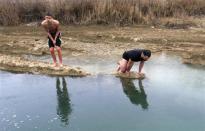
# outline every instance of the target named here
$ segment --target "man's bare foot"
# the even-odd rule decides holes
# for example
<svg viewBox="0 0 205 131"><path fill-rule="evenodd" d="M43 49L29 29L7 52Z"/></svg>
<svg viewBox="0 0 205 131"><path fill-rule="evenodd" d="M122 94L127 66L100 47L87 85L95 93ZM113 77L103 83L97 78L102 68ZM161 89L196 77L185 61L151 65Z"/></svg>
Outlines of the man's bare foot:
<svg viewBox="0 0 205 131"><path fill-rule="evenodd" d="M63 64L61 62L59 66L62 67L63 67Z"/></svg>
<svg viewBox="0 0 205 131"><path fill-rule="evenodd" d="M56 67L59 65L57 63L53 63L53 66Z"/></svg>

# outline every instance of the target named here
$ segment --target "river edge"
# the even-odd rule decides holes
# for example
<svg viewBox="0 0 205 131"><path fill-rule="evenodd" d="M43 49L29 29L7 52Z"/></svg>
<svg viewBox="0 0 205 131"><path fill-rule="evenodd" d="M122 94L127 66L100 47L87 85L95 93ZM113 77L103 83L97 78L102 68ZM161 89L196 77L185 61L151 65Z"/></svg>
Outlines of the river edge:
<svg viewBox="0 0 205 131"><path fill-rule="evenodd" d="M114 27L92 26L82 26L78 27L70 26L62 26L61 29L63 33L62 38L63 42L62 47L64 57L68 57L73 56L77 57L88 56L103 57L107 58L115 56L120 56L126 50L137 48L143 48L150 49L153 53L153 54L165 51L168 51L178 55L182 58L182 62L186 64L197 65L205 66L205 28L175 29L168 29L149 27ZM42 28L37 26L27 27L29 26L21 26L17 27L0 27L0 34L1 37L0 42L0 51L1 55L0 59L1 63L1 69L6 70L13 71L17 70L10 67L9 62L12 66L12 61L16 60L16 67L25 67L18 70L24 73L24 71L28 72L28 65L23 63L29 63L32 65L33 61L31 61L25 58L25 55L29 55L40 56L49 55L49 50L47 46L47 39L45 34ZM81 69L71 68L80 74L78 75L86 74L90 74L85 71L81 71ZM41 66L42 63L38 61L35 61L36 65L40 64ZM54 74L48 71L41 74ZM49 65L46 66L50 69ZM73 75L72 73L69 74Z"/></svg>

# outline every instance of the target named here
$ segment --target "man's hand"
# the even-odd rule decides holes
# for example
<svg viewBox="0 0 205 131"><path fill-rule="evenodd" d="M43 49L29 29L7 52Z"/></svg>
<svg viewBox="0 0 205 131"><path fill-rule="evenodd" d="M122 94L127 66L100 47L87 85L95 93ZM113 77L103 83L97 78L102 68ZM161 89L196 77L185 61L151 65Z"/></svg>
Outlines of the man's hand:
<svg viewBox="0 0 205 131"><path fill-rule="evenodd" d="M56 47L56 41L55 40L51 41L53 42L54 47Z"/></svg>
<svg viewBox="0 0 205 131"><path fill-rule="evenodd" d="M144 75L144 73L139 72L140 75Z"/></svg>
<svg viewBox="0 0 205 131"><path fill-rule="evenodd" d="M144 76L146 74L139 72L138 71L137 75Z"/></svg>

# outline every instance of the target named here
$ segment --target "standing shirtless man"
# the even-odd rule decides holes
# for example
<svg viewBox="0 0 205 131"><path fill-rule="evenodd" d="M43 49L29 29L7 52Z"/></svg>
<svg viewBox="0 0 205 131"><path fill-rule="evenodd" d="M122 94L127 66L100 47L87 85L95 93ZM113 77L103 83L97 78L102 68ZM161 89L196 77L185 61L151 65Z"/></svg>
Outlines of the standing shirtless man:
<svg viewBox="0 0 205 131"><path fill-rule="evenodd" d="M62 61L62 56L61 43L61 39L60 41L61 34L59 30L59 21L54 19L53 18L50 14L49 14L45 16L45 20L42 21L41 25L43 26L47 33L48 37L48 43L50 51L52 58L53 58L54 66L57 66L58 65L57 62L55 53L54 48L56 48L58 53L59 61L60 66L63 66Z"/></svg>

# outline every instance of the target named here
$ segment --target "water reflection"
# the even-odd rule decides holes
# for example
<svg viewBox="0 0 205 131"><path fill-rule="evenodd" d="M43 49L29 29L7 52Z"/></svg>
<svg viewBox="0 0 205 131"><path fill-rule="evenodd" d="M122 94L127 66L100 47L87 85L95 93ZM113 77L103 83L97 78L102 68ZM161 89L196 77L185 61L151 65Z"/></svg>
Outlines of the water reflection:
<svg viewBox="0 0 205 131"><path fill-rule="evenodd" d="M72 108L71 110L71 105L69 95L68 93L66 81L64 77L62 79L62 86L60 80L57 76L56 82L57 96L57 103L58 101L57 110L57 114L60 118L61 122L65 125L68 125L69 121L69 115L71 114Z"/></svg>
<svg viewBox="0 0 205 131"><path fill-rule="evenodd" d="M139 88L139 89L136 88L133 82L133 79L120 78L122 84L123 90L123 91L129 99L130 100L132 104L139 105L141 105L142 109L148 109L149 104L148 104L147 100L147 96L144 90L144 88L142 84L142 80L138 80Z"/></svg>

